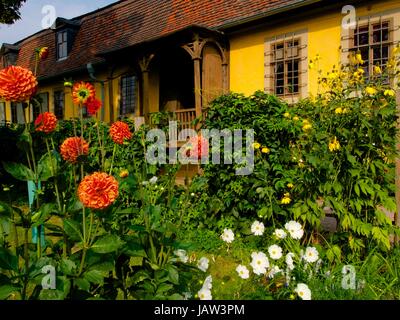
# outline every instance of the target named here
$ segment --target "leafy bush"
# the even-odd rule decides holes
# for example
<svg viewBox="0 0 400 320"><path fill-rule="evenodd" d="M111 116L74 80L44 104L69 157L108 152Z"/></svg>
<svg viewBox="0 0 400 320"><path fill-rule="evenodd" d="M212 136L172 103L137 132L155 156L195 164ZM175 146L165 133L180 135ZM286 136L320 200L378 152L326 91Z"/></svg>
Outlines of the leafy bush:
<svg viewBox="0 0 400 320"><path fill-rule="evenodd" d="M393 91L385 81L388 76L394 77L394 71L388 69L389 75L376 75L367 80L358 64L353 64L336 69L319 79L324 91L316 96L299 102L291 106L270 95L260 92L248 97L238 94L229 94L216 99L211 105L204 120L204 127L208 129L253 129L255 133L255 169L253 174L244 177L235 175L235 165L204 165L204 175L208 180L209 196L217 195L223 205L221 212L236 217L261 218L273 224L281 223L288 218L299 219L306 225L309 231L307 239L317 239L322 219L330 212L338 221L338 233L334 235L333 242L345 243L354 252L362 252L368 240L372 240L386 250L390 248L389 236L399 232L385 214L385 210L395 211L394 192L394 160L396 156L396 104Z"/></svg>

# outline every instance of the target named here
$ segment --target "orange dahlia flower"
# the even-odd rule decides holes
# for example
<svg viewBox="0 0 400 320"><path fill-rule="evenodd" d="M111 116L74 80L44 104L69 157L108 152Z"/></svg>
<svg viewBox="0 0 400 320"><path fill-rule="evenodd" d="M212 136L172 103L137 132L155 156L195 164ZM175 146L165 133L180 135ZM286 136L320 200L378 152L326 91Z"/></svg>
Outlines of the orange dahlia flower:
<svg viewBox="0 0 400 320"><path fill-rule="evenodd" d="M73 101L73 102L78 105L82 105L86 104L87 100L90 98L94 98L95 96L95 89L93 85L89 83L81 82L74 84L72 91Z"/></svg>
<svg viewBox="0 0 400 320"><path fill-rule="evenodd" d="M87 110L90 115L94 115L100 110L102 106L102 102L98 99L94 97L87 99L85 106L87 107Z"/></svg>
<svg viewBox="0 0 400 320"><path fill-rule="evenodd" d="M17 66L10 66L0 71L0 97L7 101L16 102L24 102L28 100L35 94L37 89L38 83L36 78L30 70Z"/></svg>
<svg viewBox="0 0 400 320"><path fill-rule="evenodd" d="M200 159L208 157L209 151L209 141L201 136L196 136L189 139L189 140L183 149L183 151L188 158L195 160L200 160Z"/></svg>
<svg viewBox="0 0 400 320"><path fill-rule="evenodd" d="M74 164L77 162L79 156L88 155L89 151L89 144L83 139L79 137L74 137L70 138L67 138L63 143L61 146L61 154L64 160Z"/></svg>
<svg viewBox="0 0 400 320"><path fill-rule="evenodd" d="M58 122L56 117L53 113L47 112L40 114L39 115L35 121L35 130L39 132L43 132L48 134L53 132L56 128Z"/></svg>
<svg viewBox="0 0 400 320"><path fill-rule="evenodd" d="M132 134L129 128L128 124L124 123L125 122L118 121L113 124L110 129L110 135L113 141L118 144L122 145L123 144L125 139L129 141L132 137Z"/></svg>
<svg viewBox="0 0 400 320"><path fill-rule="evenodd" d="M105 173L97 172L93 174L85 177L81 182L78 188L78 196L84 207L94 209L100 210L105 209L108 207L117 199L119 186L117 181L114 177Z"/></svg>

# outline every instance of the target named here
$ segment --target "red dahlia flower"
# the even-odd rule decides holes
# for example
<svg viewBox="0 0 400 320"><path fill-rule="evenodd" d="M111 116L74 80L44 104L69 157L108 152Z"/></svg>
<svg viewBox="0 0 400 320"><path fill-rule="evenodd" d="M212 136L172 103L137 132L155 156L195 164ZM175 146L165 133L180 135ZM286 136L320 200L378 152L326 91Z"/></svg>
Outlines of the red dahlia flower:
<svg viewBox="0 0 400 320"><path fill-rule="evenodd" d="M35 130L39 132L43 132L47 134L51 133L55 130L57 126L57 122L58 122L56 117L53 113L47 112L40 114L35 121Z"/></svg>
<svg viewBox="0 0 400 320"><path fill-rule="evenodd" d="M124 140L129 140L132 138L132 134L130 131L128 124L124 123L125 122L118 121L113 124L110 129L110 135L113 141L118 144L122 145L124 142Z"/></svg>
<svg viewBox="0 0 400 320"><path fill-rule="evenodd" d="M94 97L87 99L85 106L87 107L87 110L90 115L94 115L100 110L102 106L102 102L98 99Z"/></svg>
<svg viewBox="0 0 400 320"><path fill-rule="evenodd" d="M67 138L63 143L61 146L61 154L64 160L73 164L77 162L79 156L86 155L88 155L89 151L89 144L83 139L79 137L73 137L71 138Z"/></svg>

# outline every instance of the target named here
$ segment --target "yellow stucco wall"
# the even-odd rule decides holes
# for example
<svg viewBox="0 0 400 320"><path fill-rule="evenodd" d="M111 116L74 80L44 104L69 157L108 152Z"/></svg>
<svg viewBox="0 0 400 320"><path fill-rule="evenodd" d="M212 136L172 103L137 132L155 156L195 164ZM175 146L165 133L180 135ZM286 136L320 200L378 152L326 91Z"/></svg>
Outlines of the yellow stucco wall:
<svg viewBox="0 0 400 320"><path fill-rule="evenodd" d="M284 25L280 25L265 27L261 27L257 29L234 35L230 38L230 90L234 92L238 92L249 95L258 90L264 90L265 62L265 43L266 39L281 35L287 33L296 32L303 29L308 29L308 60L313 59L318 53L322 58L320 64L320 68L324 71L328 71L332 69L333 65L338 65L340 58L341 35L342 31L341 25L344 15L339 11L317 15L300 21L288 18ZM396 0L388 1L376 1L376 3L368 6L356 6L357 12L357 17L375 14L395 9L400 9L400 2ZM317 91L317 72L312 70L308 72L308 92L314 95ZM291 20L296 22L290 23Z"/></svg>

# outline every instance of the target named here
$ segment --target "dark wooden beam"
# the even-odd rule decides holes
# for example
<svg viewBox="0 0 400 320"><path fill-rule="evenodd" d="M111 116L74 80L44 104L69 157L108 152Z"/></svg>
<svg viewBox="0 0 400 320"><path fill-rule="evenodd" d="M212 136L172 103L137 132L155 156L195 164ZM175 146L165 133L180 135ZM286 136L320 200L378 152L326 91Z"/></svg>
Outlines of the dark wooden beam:
<svg viewBox="0 0 400 320"><path fill-rule="evenodd" d="M142 116L147 117L148 117L150 110L150 87L149 74L150 64L153 59L156 56L153 54L147 54L142 57L139 61L139 65L142 73L142 79L143 83L142 88L142 97L143 101Z"/></svg>

